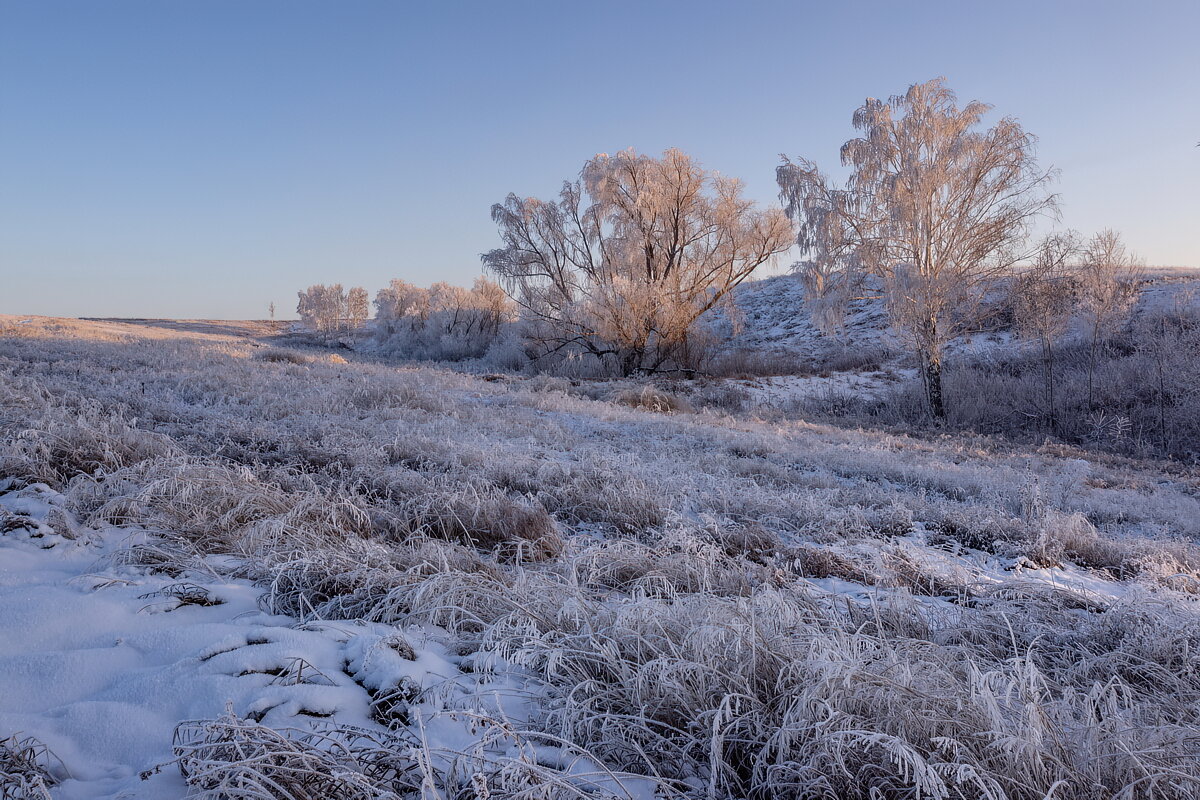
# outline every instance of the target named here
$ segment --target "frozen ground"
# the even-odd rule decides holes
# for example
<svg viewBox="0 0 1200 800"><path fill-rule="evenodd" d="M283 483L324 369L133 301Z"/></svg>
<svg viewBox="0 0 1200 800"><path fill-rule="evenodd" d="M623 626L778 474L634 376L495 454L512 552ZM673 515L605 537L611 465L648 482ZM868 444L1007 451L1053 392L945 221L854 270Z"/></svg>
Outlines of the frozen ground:
<svg viewBox="0 0 1200 800"><path fill-rule="evenodd" d="M236 327L4 318L0 340L0 733L0 783L12 797L97 797L697 797L1192 798L1200 787L1200 676L1193 659L1200 642L1200 478L1191 470L1052 447L1027 449L981 438L918 438L817 426L782 415L705 409L660 414L601 384L483 377L273 349L274 341ZM762 405L804 389L796 377L756 381ZM891 379L884 373L836 378L857 391Z"/></svg>

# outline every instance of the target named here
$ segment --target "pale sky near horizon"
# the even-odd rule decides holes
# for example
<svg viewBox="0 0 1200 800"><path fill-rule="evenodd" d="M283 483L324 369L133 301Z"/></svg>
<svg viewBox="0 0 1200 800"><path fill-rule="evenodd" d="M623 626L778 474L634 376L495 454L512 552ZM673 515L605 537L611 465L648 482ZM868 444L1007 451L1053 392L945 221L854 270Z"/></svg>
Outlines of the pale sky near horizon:
<svg viewBox="0 0 1200 800"><path fill-rule="evenodd" d="M406 3L380 0L0 0L0 313L81 316L263 318L273 300L281 318L294 316L296 290L320 281L379 288L392 279L468 283L480 272L479 254L499 244L488 210L509 192L551 198L592 154L632 147L647 153L679 146L713 169L745 179L748 195L763 203L777 203L774 173L780 153L809 157L836 172L838 146L854 134L849 117L865 97L899 94L911 83L944 74L962 101L982 99L1038 136L1041 161L1061 169L1062 224L1085 232L1114 227L1150 265L1200 265L1200 1L1129 2L605 2Z"/></svg>

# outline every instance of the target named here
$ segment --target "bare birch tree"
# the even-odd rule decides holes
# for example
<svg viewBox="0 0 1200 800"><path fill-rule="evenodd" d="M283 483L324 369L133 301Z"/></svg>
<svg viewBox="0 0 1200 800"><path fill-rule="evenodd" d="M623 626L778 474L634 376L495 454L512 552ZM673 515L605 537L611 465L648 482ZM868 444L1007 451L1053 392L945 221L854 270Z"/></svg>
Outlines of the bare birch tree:
<svg viewBox="0 0 1200 800"><path fill-rule="evenodd" d="M298 293L297 312L302 322L317 332L328 338L361 325L368 315L369 307L368 302L369 296L363 287L355 287L346 292L341 284L313 285L306 290Z"/></svg>
<svg viewBox="0 0 1200 800"><path fill-rule="evenodd" d="M350 329L356 329L362 326L369 316L369 295L366 289L362 287L353 287L348 293L346 299L346 315Z"/></svg>
<svg viewBox="0 0 1200 800"><path fill-rule="evenodd" d="M482 256L485 267L496 275L520 308L541 355L565 350L615 358L624 375L639 370L656 370L684 351L697 320L724 300L754 269L791 245L792 230L785 216L776 209L760 210L742 196L742 182L707 171L681 151L671 149L658 158L627 150L612 156L601 154L586 163L578 181L564 183L557 202L511 196L491 210L505 245Z"/></svg>
<svg viewBox="0 0 1200 800"><path fill-rule="evenodd" d="M428 290L401 279L393 279L387 287L378 291L374 303L376 310L376 322L387 335L395 333L402 324L414 329L421 327L428 318L430 311Z"/></svg>
<svg viewBox="0 0 1200 800"><path fill-rule="evenodd" d="M1043 416L1052 432L1059 433L1059 423L1056 409L1054 347L1069 329L1075 308L1075 292L1072 259L1078 254L1080 246L1078 235L1074 231L1047 235L1041 242L1034 262L1014 278L1012 285L1012 305L1018 335L1037 342L1041 357L1043 392Z"/></svg>
<svg viewBox="0 0 1200 800"><path fill-rule="evenodd" d="M473 306L480 316L482 330L493 336L499 333L502 324L512 316L514 308L514 304L502 287L496 282L480 275L475 281L471 290Z"/></svg>
<svg viewBox="0 0 1200 800"><path fill-rule="evenodd" d="M784 159L776 175L787 212L798 225L797 243L814 260L832 272L873 273L882 277L893 324L919 359L930 411L937 419L945 416L942 376L945 343L971 329L979 303L991 282L1029 255L1022 251L1034 218L1055 208L1056 197L1046 190L1053 173L1039 168L1034 152L1035 139L1009 116L981 130L989 105L974 101L959 109L955 95L941 78L911 86L906 93L883 101L871 98L853 114L853 125L863 135L846 143L841 150L842 163L853 171L845 188L836 188L812 161Z"/></svg>
<svg viewBox="0 0 1200 800"><path fill-rule="evenodd" d="M1094 373L1099 350L1106 336L1128 319L1137 297L1142 269L1139 259L1127 250L1118 232L1107 229L1093 236L1086 244L1078 273L1079 289L1079 308L1088 338L1089 350L1088 375L1088 409L1095 408Z"/></svg>
<svg viewBox="0 0 1200 800"><path fill-rule="evenodd" d="M341 283L331 285L313 285L306 290L297 294L299 298L297 312L302 322L318 332L328 337L340 330L345 314L346 296Z"/></svg>

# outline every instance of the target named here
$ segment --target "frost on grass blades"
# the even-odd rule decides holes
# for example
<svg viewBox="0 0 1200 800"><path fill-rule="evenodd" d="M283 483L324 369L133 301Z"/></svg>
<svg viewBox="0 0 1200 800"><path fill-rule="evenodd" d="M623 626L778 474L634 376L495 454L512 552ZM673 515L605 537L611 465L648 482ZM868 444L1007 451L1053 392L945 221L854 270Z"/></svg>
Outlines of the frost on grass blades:
<svg viewBox="0 0 1200 800"><path fill-rule="evenodd" d="M403 798L795 798L1191 798L1200 791L1200 675L1196 671L1200 504L1193 475L1126 458L963 436L915 437L826 426L782 415L752 386L737 404L719 394L744 383L589 381L400 364L346 351L348 359L264 332L39 319L0 340L0 639L0 783L4 797Z"/></svg>

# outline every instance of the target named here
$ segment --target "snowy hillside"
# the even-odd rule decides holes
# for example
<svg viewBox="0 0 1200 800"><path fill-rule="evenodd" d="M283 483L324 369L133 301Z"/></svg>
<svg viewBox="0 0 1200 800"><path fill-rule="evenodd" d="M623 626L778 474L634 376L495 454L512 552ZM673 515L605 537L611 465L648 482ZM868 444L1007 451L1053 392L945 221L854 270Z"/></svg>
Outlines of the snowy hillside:
<svg viewBox="0 0 1200 800"><path fill-rule="evenodd" d="M804 288L797 276L785 274L743 284L736 290L735 297L741 328L732 340L733 345L749 349L765 349L809 357L837 345L837 341L823 334L813 323L804 305ZM846 319L843 341L861 344L890 342L892 338L885 306L880 298L851 300Z"/></svg>
<svg viewBox="0 0 1200 800"><path fill-rule="evenodd" d="M866 346L896 350L899 344L889 322L880 286L869 283L864 297L850 301L844 331L838 338L826 336L814 325L804 305L804 287L795 275L784 274L742 284L735 293L740 329L731 339L731 345L749 350L773 352L808 358L847 346L852 348ZM1192 276L1197 270L1158 268L1149 268L1137 313L1168 310L1180 304L1186 305L1200 298L1200 278ZM979 352L1012 343L1011 331L1000 325L951 344L951 352Z"/></svg>

